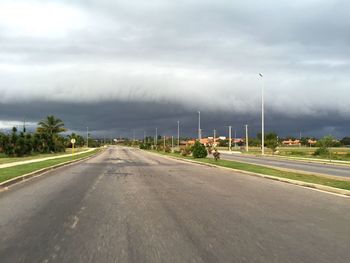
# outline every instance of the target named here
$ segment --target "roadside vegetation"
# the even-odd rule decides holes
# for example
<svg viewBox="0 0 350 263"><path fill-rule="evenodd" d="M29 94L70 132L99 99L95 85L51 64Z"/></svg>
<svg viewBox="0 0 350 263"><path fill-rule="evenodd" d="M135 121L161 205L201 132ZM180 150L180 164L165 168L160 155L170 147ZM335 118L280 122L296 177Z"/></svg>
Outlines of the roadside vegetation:
<svg viewBox="0 0 350 263"><path fill-rule="evenodd" d="M350 180L332 177L323 176L315 174L305 174L303 173L286 171L268 167L258 165L243 163L235 161L227 160L215 160L211 158L195 158L190 155L184 155L176 152L172 153L167 153L163 151L152 151L164 155L166 155L178 158L200 162L206 164L216 165L224 167L243 171L256 173L271 176L278 178L282 178L294 180L309 183L327 186L346 190L350 190Z"/></svg>
<svg viewBox="0 0 350 263"><path fill-rule="evenodd" d="M215 153L221 149L227 150L227 147L216 147L206 146L196 141L193 146L183 145L179 148L173 145L171 140L167 137L164 141L161 136L158 140L157 145L154 145L151 137L148 143L142 142L134 142L129 145L161 154L199 162L207 164L211 164L243 171L256 173L274 177L294 180L302 182L327 186L346 190L350 190L350 180L341 178L298 172L287 171L282 169L274 168L228 160L216 160L207 156ZM267 153L286 156L308 157L312 158L341 159L350 160L349 148L336 148L338 143L333 136L326 136L320 139L315 146L309 147L302 147L301 145L296 147L281 147L278 137L276 133L267 133L265 138ZM250 153L257 154L261 153L261 147L250 147ZM238 145L237 150L244 152L244 145L240 149ZM343 151L346 153L341 158L339 153Z"/></svg>
<svg viewBox="0 0 350 263"><path fill-rule="evenodd" d="M68 162L82 159L95 154L99 152L101 150L99 149L95 149L95 150L77 155L72 155L65 157L64 157L57 159L52 159L33 163L13 166L14 167L4 168L0 169L0 183L19 176L39 170L45 168L61 164Z"/></svg>
<svg viewBox="0 0 350 263"><path fill-rule="evenodd" d="M2 154L0 156L0 165L8 163L19 162L30 160L39 159L49 157L53 157L58 156L67 155L67 156L72 154L72 148L68 148L64 151L66 152L46 153L34 153L30 155L19 157L10 157L6 155ZM77 153L88 150L88 148L84 147L79 147L81 148L76 148L74 149L74 153Z"/></svg>
<svg viewBox="0 0 350 263"><path fill-rule="evenodd" d="M67 136L60 135L67 131L62 120L53 116L47 116L46 118L38 123L38 126L34 132L28 132L25 127L20 132L15 126L9 133L0 132L0 164L1 162L1 158L31 156L62 153L66 152L66 148L72 148L71 139L74 138L76 142L75 147L82 147L86 144L86 140L80 135L73 133ZM89 147L96 147L100 146L98 142L90 138L89 143Z"/></svg>

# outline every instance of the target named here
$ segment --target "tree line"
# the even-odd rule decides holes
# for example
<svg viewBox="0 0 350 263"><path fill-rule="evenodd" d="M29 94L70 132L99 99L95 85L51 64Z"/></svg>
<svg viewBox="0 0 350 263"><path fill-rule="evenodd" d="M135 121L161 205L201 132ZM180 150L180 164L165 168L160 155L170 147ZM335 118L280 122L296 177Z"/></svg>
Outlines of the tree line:
<svg viewBox="0 0 350 263"><path fill-rule="evenodd" d="M70 141L73 137L76 141L75 146L80 147L84 146L85 142L83 137L74 133L65 137L59 134L66 131L67 131L62 120L51 115L46 117L47 118L39 122L35 132L32 133L26 132L25 126L21 132L15 127L12 128L11 132L7 134L0 132L0 152L8 156L15 156L19 157L39 153L51 153L64 152L66 148L72 146Z"/></svg>

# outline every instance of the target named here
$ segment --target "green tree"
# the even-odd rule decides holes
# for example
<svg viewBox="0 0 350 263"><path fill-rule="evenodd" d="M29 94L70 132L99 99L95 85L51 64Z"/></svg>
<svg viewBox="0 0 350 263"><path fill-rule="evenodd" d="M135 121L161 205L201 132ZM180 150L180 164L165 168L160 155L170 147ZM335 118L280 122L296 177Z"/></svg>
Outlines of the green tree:
<svg viewBox="0 0 350 263"><path fill-rule="evenodd" d="M41 121L38 123L39 127L37 128L37 132L40 133L44 133L48 134L52 136L59 133L66 131L66 128L64 128L64 124L62 120L58 118L56 118L52 115L46 117L46 119Z"/></svg>
<svg viewBox="0 0 350 263"><path fill-rule="evenodd" d="M272 132L271 132L265 135L265 144L267 148L271 149L273 154L274 154L279 144L278 143L278 137L276 133Z"/></svg>
<svg viewBox="0 0 350 263"><path fill-rule="evenodd" d="M344 137L344 138L340 140L341 145L346 146L350 146L350 137L346 136L348 137Z"/></svg>
<svg viewBox="0 0 350 263"><path fill-rule="evenodd" d="M314 155L324 156L328 156L331 160L331 151L328 149L333 146L336 141L336 140L333 136L329 135L328 135L326 136L325 136L318 141L316 146L320 147L314 152Z"/></svg>
<svg viewBox="0 0 350 263"><path fill-rule="evenodd" d="M64 124L62 120L51 115L46 117L46 119L41 121L38 123L39 127L37 128L37 132L42 135L42 140L46 140L46 144L48 151L55 152L60 151L64 151L65 149L65 145L64 140L63 138L58 136L59 133L66 131L66 128L64 128Z"/></svg>
<svg viewBox="0 0 350 263"><path fill-rule="evenodd" d="M198 141L196 141L192 149L192 154L194 158L204 158L206 157L208 153L204 145L202 144Z"/></svg>

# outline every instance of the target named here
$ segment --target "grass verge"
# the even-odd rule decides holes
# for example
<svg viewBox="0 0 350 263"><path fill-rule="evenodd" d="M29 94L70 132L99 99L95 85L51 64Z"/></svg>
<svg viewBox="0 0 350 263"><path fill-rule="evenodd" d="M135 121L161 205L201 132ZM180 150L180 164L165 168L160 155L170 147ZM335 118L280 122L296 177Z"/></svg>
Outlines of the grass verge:
<svg viewBox="0 0 350 263"><path fill-rule="evenodd" d="M0 169L0 183L17 177L25 174L33 172L38 170L70 161L77 160L90 156L97 153L97 152L101 151L100 149L96 149L96 150L89 152L77 155L65 157L57 159L48 160L34 163L20 165L12 167Z"/></svg>
<svg viewBox="0 0 350 263"><path fill-rule="evenodd" d="M37 153L32 155L21 157L9 157L4 154L0 154L0 164L10 163L14 162L30 160L42 158L60 156L65 155L69 156L70 155L72 150L71 148L67 148L65 152L55 153L49 153L41 154ZM75 154L76 153L87 150L87 148L76 148L75 150Z"/></svg>
<svg viewBox="0 0 350 263"><path fill-rule="evenodd" d="M297 172L291 172L252 164L243 163L235 161L225 160L220 160L216 161L213 159L206 158L200 159L196 159L192 157L184 157L178 154L160 152L152 151L164 155L172 156L183 159L192 160L203 163L207 164L211 164L234 169L250 172L266 175L272 176L278 178L284 178L303 182L321 185L347 190L350 190L350 181L346 180L332 178L324 176L308 174L305 174Z"/></svg>

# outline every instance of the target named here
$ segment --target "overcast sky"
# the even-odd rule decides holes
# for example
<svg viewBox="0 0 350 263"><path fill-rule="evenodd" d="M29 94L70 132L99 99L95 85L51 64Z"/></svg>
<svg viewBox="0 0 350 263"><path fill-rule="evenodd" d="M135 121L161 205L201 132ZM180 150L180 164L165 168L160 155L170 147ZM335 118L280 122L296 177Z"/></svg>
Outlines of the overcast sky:
<svg viewBox="0 0 350 263"><path fill-rule="evenodd" d="M0 0L0 130L11 126L25 119L32 125L49 114L54 114L64 120L68 128L74 131L83 131L88 126L96 136L111 136L130 135L132 129L136 129L140 137L145 129L149 135L153 135L155 127L159 128L161 134L175 135L178 119L181 123L184 134L195 136L198 110L202 111L202 125L205 135L210 134L214 128L226 133L225 125L233 125L238 134L242 134L244 124L248 123L253 134L260 130L261 88L265 82L266 129L276 131L282 135L312 135L319 136L330 134L340 137L350 134L350 2L332 0L263 0L259 1L211 0L162 0L132 1L102 0L32 1ZM259 72L263 72L263 79L259 77Z"/></svg>

